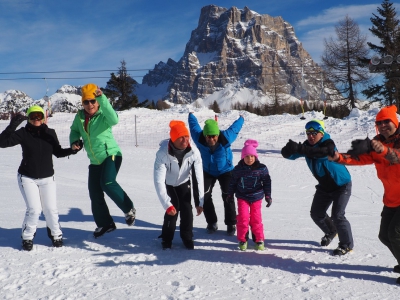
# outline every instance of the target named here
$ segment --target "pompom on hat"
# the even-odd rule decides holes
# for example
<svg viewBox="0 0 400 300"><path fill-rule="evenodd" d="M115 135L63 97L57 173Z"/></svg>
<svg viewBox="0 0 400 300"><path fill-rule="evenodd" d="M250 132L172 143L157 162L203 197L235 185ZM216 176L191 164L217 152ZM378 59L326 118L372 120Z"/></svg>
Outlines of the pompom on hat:
<svg viewBox="0 0 400 300"><path fill-rule="evenodd" d="M376 121L381 121L389 119L393 124L394 122L395 127L398 128L399 122L397 116L397 107L394 105L390 105L392 106L383 107L378 113L376 117Z"/></svg>
<svg viewBox="0 0 400 300"><path fill-rule="evenodd" d="M249 139L244 142L244 147L242 148L241 155L241 159L242 159L249 155L252 155L258 158L258 155L256 149L258 146L258 142L255 140Z"/></svg>
<svg viewBox="0 0 400 300"><path fill-rule="evenodd" d="M183 121L176 120L172 120L169 124L170 128L170 137L172 142L174 142L180 137L185 136L189 136L189 131Z"/></svg>
<svg viewBox="0 0 400 300"><path fill-rule="evenodd" d="M206 136L219 135L220 133L219 127L218 126L218 122L212 119L209 119L205 121L205 124L203 128L203 135Z"/></svg>
<svg viewBox="0 0 400 300"><path fill-rule="evenodd" d="M81 88L82 98L82 103L84 100L88 100L95 99L95 92L98 88L98 86L96 84L90 83L85 85Z"/></svg>

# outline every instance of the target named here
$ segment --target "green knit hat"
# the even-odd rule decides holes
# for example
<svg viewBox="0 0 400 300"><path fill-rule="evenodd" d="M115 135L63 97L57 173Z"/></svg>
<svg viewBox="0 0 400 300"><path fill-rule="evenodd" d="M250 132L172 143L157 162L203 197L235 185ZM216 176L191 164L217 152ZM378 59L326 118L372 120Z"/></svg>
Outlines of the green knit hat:
<svg viewBox="0 0 400 300"><path fill-rule="evenodd" d="M213 119L209 119L205 121L205 124L203 130L203 134L204 136L213 135L219 135L220 132L217 121L216 121Z"/></svg>
<svg viewBox="0 0 400 300"><path fill-rule="evenodd" d="M27 111L26 115L29 116L30 113L35 112L39 112L43 114L43 116L45 116L44 109L41 107L37 105L34 105L30 107L29 108Z"/></svg>

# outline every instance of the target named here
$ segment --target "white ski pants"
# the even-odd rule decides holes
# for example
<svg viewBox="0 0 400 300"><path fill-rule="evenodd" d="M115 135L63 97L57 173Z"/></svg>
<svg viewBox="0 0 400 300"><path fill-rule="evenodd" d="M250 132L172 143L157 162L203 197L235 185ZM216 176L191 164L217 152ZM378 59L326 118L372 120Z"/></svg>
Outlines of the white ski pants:
<svg viewBox="0 0 400 300"><path fill-rule="evenodd" d="M56 200L56 185L54 176L46 178L35 179L19 174L17 175L19 187L27 207L24 220L22 226L22 240L33 240L42 210L44 214L47 226L50 229L52 237L56 239L62 237L62 232L59 223L59 218Z"/></svg>

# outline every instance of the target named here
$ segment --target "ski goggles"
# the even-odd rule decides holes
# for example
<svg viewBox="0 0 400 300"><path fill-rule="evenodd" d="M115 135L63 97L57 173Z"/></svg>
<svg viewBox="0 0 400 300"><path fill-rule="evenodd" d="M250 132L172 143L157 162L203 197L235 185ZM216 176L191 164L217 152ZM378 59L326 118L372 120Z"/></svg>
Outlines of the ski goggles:
<svg viewBox="0 0 400 300"><path fill-rule="evenodd" d="M33 112L29 114L29 119L32 120L36 120L38 121L43 120L44 116L43 113L39 112Z"/></svg>
<svg viewBox="0 0 400 300"><path fill-rule="evenodd" d="M316 135L319 132L324 133L324 129L320 123L313 121L309 121L305 126L306 131L307 135L309 134L307 132L313 132L311 131L318 132L312 135Z"/></svg>

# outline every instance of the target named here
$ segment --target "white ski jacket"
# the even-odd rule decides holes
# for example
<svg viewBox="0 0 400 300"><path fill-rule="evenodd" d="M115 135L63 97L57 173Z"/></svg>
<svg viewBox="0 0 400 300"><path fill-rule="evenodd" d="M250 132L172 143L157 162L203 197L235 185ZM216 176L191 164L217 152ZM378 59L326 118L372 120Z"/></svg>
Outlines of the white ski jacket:
<svg viewBox="0 0 400 300"><path fill-rule="evenodd" d="M195 206L203 207L204 201L204 186L202 162L201 156L199 151L194 144L189 146L188 152L183 156L181 167L179 167L178 159L175 156L171 155L172 151L169 151L169 138L168 140L164 140L160 143L160 147L156 154L156 158L154 166L154 182L156 191L159 199L162 205L165 210L172 206L171 199L167 194L166 185L170 185L175 187L187 182L190 178L190 174L192 177L193 194L195 202Z"/></svg>

